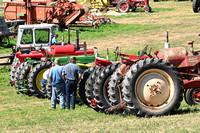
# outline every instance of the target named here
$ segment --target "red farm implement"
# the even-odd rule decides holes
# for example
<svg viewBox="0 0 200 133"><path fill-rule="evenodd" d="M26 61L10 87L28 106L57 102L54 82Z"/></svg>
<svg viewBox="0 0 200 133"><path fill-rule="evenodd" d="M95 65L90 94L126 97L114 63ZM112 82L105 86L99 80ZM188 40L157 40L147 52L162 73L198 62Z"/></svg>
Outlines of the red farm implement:
<svg viewBox="0 0 200 133"><path fill-rule="evenodd" d="M76 2L71 2L63 0L59 0L54 4L48 5L46 5L52 1L40 0L42 1L34 0L24 0L22 1L18 0L16 1L6 1L4 2L5 6L4 11L5 17L8 22L7 23L11 25L15 25L16 26L23 23L28 24L50 23L54 23L62 26L69 26L67 25L74 26L92 26L96 27L100 24L110 22L110 19L102 16L100 17L96 17L90 14L89 11L85 11L84 6Z"/></svg>

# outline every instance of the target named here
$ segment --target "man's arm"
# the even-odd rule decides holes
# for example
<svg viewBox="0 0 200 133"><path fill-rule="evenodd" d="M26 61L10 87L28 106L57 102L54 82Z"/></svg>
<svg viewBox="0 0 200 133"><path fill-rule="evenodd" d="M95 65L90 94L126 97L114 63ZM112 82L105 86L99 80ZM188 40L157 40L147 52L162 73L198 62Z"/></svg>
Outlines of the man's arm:
<svg viewBox="0 0 200 133"><path fill-rule="evenodd" d="M52 70L50 70L49 77L50 82L52 85Z"/></svg>
<svg viewBox="0 0 200 133"><path fill-rule="evenodd" d="M50 82L52 85L52 79L53 78L49 77Z"/></svg>
<svg viewBox="0 0 200 133"><path fill-rule="evenodd" d="M66 82L65 75L66 74L62 73L62 77L64 81L65 82Z"/></svg>
<svg viewBox="0 0 200 133"><path fill-rule="evenodd" d="M78 84L80 80L82 75L83 74L79 73L78 82L77 82Z"/></svg>

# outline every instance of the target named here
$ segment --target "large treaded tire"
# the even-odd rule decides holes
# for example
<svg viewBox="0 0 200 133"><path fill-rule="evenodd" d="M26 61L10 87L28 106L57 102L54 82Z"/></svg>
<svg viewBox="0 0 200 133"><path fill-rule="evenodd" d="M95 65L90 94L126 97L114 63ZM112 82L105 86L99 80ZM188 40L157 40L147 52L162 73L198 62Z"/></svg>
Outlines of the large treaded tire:
<svg viewBox="0 0 200 133"><path fill-rule="evenodd" d="M121 84L124 78L119 72L120 69L118 68L113 74L110 79L108 90L109 98L110 101L112 106L118 105L120 102L120 98L118 85Z"/></svg>
<svg viewBox="0 0 200 133"><path fill-rule="evenodd" d="M16 57L15 57L11 66L11 67L10 75L11 85L13 85L15 76L15 73L20 63L18 58Z"/></svg>
<svg viewBox="0 0 200 133"><path fill-rule="evenodd" d="M20 91L23 93L30 96L32 95L31 91L29 89L28 84L28 80L30 72L31 67L30 63L26 62L23 62L22 65L23 68L19 77L19 85L20 89L27 89L27 91ZM26 80L26 82L23 81Z"/></svg>
<svg viewBox="0 0 200 133"><path fill-rule="evenodd" d="M43 78L41 83L41 92L42 92L42 94L45 96L45 98L47 98L47 89L46 89L47 80L44 79ZM44 84L43 82L45 82ZM45 84L46 83L46 84Z"/></svg>
<svg viewBox="0 0 200 133"><path fill-rule="evenodd" d="M100 73L103 68L102 68L98 66L96 66L94 71L90 74L86 83L85 92L85 94L86 100L88 104L85 104L92 108L96 111L99 111L99 108L96 106L91 105L91 100L94 100L94 96L93 93L94 89L95 79L99 73Z"/></svg>
<svg viewBox="0 0 200 133"><path fill-rule="evenodd" d="M88 79L91 74L92 72L93 74L93 72L97 66L93 66L91 67L83 72L83 73L80 80L78 89L78 93L80 97L80 98L83 102L84 104L88 105L88 103L86 99L85 91L87 90L85 90L86 84L86 83Z"/></svg>
<svg viewBox="0 0 200 133"><path fill-rule="evenodd" d="M20 89L19 80L20 75L22 71L24 62L20 64L19 64L15 72L14 80L15 84L16 85L14 85L16 90L18 91Z"/></svg>
<svg viewBox="0 0 200 133"><path fill-rule="evenodd" d="M47 94L46 97L50 100L51 100L52 92L52 86L49 79L47 80L46 89Z"/></svg>
<svg viewBox="0 0 200 133"><path fill-rule="evenodd" d="M200 93L200 88L194 88L192 89L187 89L184 94L184 98L187 104L191 106L193 105L197 105L200 104L200 98L198 96Z"/></svg>
<svg viewBox="0 0 200 133"><path fill-rule="evenodd" d="M118 11L123 13L128 12L129 12L130 6L130 5L127 0L121 0L117 5L117 7Z"/></svg>
<svg viewBox="0 0 200 133"><path fill-rule="evenodd" d="M34 95L39 98L43 98L45 97L41 91L41 87L39 79L40 80L42 80L43 76L43 74L46 70L50 68L51 64L51 62L42 62L38 64L37 64L30 73L28 81L29 82L29 86L30 90L33 94Z"/></svg>
<svg viewBox="0 0 200 133"><path fill-rule="evenodd" d="M200 2L199 0L193 0L193 9L194 13L198 13L199 12Z"/></svg>
<svg viewBox="0 0 200 133"><path fill-rule="evenodd" d="M124 80L123 81L123 88L122 90L123 94L123 98L127 105L127 107L132 111L130 112L139 116L143 116L147 117L154 116L168 115L172 113L179 108L180 104L183 99L183 82L179 73L174 66L164 60L155 58L146 58L148 59L141 60L134 64L126 74L126 76Z"/></svg>
<svg viewBox="0 0 200 133"><path fill-rule="evenodd" d="M105 67L101 72L102 73L99 73L95 80L94 90L93 93L95 101L101 112L105 112L105 109L107 109L111 107L111 104L109 100L108 94L107 90L108 92L108 84L110 80L111 75L113 74L120 65L120 63L116 63L118 64L112 64L108 66Z"/></svg>

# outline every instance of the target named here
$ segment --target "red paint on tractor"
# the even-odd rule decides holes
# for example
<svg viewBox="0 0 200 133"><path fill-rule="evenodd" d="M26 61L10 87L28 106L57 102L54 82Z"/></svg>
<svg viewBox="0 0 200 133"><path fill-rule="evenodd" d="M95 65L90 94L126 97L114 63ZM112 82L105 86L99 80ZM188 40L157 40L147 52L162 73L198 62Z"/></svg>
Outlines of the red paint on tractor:
<svg viewBox="0 0 200 133"><path fill-rule="evenodd" d="M104 67L109 65L113 63L108 60L101 58L97 57L95 60L95 64L101 67Z"/></svg>

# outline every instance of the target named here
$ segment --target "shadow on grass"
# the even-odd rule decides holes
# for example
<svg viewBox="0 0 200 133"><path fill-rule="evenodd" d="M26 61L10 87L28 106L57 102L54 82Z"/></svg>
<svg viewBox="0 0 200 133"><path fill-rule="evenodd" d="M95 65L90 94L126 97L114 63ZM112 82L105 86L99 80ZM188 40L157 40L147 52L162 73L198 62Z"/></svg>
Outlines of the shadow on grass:
<svg viewBox="0 0 200 133"><path fill-rule="evenodd" d="M182 114L195 113L200 112L200 109L196 108L187 108L185 109L179 109L172 115L178 114Z"/></svg>

